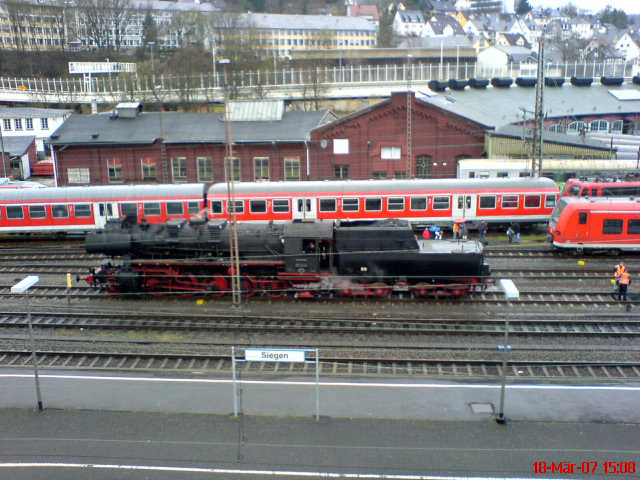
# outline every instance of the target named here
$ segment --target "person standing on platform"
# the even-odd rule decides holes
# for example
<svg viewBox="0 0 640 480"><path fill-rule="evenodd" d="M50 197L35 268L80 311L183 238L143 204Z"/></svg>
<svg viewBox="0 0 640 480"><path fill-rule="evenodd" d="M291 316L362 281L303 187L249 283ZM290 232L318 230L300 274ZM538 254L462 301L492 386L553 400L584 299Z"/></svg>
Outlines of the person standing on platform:
<svg viewBox="0 0 640 480"><path fill-rule="evenodd" d="M488 223L484 220L483 220L478 224L479 240L480 242L486 245L488 243L486 242L485 241L485 237L488 227Z"/></svg>
<svg viewBox="0 0 640 480"><path fill-rule="evenodd" d="M454 222L452 227L453 235L453 240L456 240L460 238L459 236L460 230L460 226L458 223Z"/></svg>

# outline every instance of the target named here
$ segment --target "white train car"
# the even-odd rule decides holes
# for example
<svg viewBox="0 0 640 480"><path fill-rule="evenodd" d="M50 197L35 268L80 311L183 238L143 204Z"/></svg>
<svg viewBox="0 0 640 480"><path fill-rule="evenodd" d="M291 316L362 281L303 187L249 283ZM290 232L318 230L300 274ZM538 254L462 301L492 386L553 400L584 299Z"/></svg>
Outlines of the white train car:
<svg viewBox="0 0 640 480"><path fill-rule="evenodd" d="M604 159L600 160L562 159L543 159L542 176L548 177L558 181L565 181L569 178L584 177L618 176L622 178L630 176L640 177L640 162L636 160L620 160ZM457 178L514 178L530 176L532 164L530 159L462 159L458 161Z"/></svg>

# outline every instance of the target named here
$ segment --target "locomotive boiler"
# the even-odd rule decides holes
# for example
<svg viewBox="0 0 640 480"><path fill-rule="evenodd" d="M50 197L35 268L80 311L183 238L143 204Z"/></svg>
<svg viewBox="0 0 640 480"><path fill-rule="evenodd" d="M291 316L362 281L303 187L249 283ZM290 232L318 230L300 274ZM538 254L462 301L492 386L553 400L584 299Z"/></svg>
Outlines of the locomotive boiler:
<svg viewBox="0 0 640 480"><path fill-rule="evenodd" d="M232 275L239 274L243 294L252 295L258 293L274 297L290 294L301 297L334 296L458 296L483 290L490 274L489 267L485 264L481 244L474 241L418 240L406 221L386 220L363 225L324 221L252 224L242 223L236 225L239 265L239 272L235 271L231 260L231 245L230 224L225 221L213 221L176 219L162 225L121 221L110 221L104 230L88 234L86 238L86 250L90 253L101 253L113 257L121 257L116 264L113 260L97 268L92 268L86 279L90 285L114 293L138 293L142 292L223 295L230 292Z"/></svg>

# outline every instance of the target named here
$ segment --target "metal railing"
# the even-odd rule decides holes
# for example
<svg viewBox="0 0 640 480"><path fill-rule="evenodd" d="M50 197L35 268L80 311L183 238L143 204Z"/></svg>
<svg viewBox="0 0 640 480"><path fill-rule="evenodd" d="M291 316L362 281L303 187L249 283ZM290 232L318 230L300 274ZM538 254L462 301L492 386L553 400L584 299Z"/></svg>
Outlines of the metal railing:
<svg viewBox="0 0 640 480"><path fill-rule="evenodd" d="M325 88L340 88L370 86L389 86L407 84L409 70L412 84L418 84L438 80L503 77L536 77L536 64L512 64L502 67L481 66L475 63L442 62L438 64L429 63L344 66L295 69L287 68L273 70L237 71L228 74L227 80L241 97L259 97L269 91L278 90L282 93L305 89L306 96L310 96L314 86ZM27 101L45 96L47 101L69 102L86 100L109 101L116 99L152 99L161 95L167 95L166 101L185 96L195 99L221 99L224 78L221 74L174 75L160 75L116 74L90 77L90 83L81 78L66 77L56 78L0 77L0 100L9 93L23 95ZM545 76L569 78L575 76L595 77L608 76L629 78L640 73L638 61L632 62L598 63L548 63L545 67Z"/></svg>

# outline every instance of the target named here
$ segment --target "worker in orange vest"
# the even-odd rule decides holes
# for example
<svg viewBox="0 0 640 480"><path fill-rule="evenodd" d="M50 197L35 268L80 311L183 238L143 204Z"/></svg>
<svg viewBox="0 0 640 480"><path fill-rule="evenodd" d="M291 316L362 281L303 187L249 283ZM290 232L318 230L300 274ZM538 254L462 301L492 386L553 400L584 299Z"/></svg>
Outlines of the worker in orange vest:
<svg viewBox="0 0 640 480"><path fill-rule="evenodd" d="M621 274L627 271L626 264L625 266L624 262L620 261L618 265L616 265L614 274L616 278L620 277Z"/></svg>
<svg viewBox="0 0 640 480"><path fill-rule="evenodd" d="M627 301L627 289L631 282L629 274L626 270L619 275L618 290L618 300Z"/></svg>

